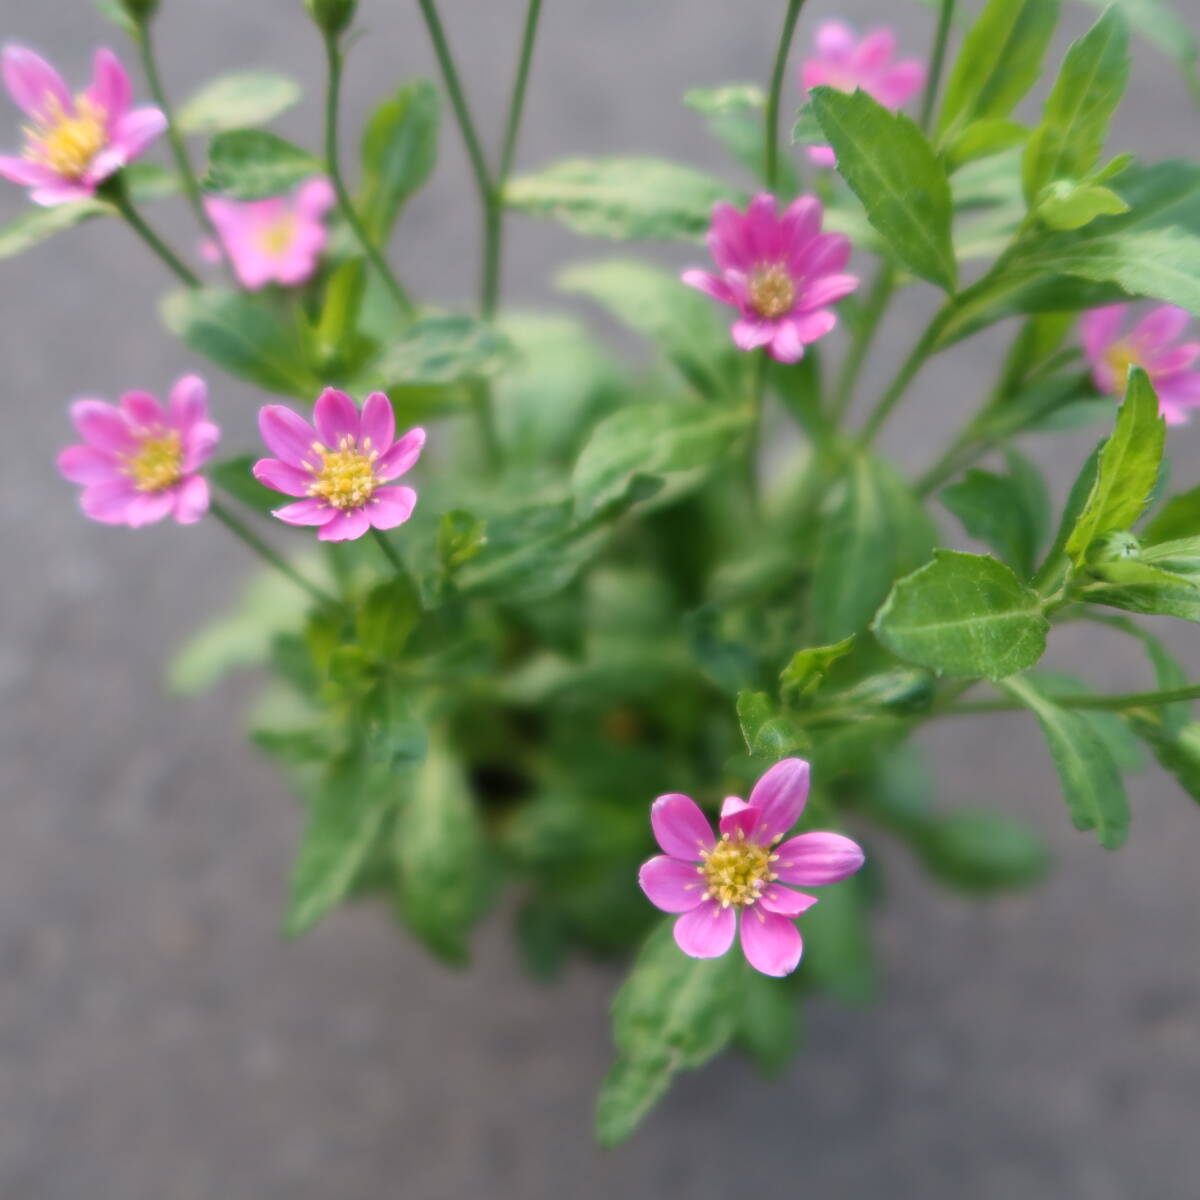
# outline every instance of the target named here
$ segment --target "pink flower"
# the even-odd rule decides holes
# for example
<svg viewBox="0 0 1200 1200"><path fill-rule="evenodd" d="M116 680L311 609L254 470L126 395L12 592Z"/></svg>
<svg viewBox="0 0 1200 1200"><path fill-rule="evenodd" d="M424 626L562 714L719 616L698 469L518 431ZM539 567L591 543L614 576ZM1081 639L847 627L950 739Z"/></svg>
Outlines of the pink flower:
<svg viewBox="0 0 1200 1200"><path fill-rule="evenodd" d="M875 29L857 40L853 29L842 21L830 20L822 23L817 30L815 55L805 60L801 69L802 88L806 93L816 86L829 86L844 92L862 90L890 110L896 111L922 88L927 74L923 63L912 59L893 62L897 42L893 32L886 28ZM811 162L820 167L833 167L836 163L835 153L829 146L810 146L807 151Z"/></svg>
<svg viewBox="0 0 1200 1200"><path fill-rule="evenodd" d="M386 395L378 391L368 395L361 413L347 394L328 387L315 402L312 425L283 405L268 405L260 410L259 427L264 441L277 458L263 458L254 464L253 475L267 487L301 499L274 511L275 516L292 525L319 526L318 539L338 542L358 538L371 529L388 530L410 519L418 494L407 486L381 486L405 473L416 463L425 441L425 430L416 427L395 441L394 408Z"/></svg>
<svg viewBox="0 0 1200 1200"><path fill-rule="evenodd" d="M32 120L25 130L25 146L20 156L0 156L0 175L30 189L33 202L48 206L92 196L98 184L141 154L166 128L166 116L156 107L131 108L132 87L128 74L111 50L99 49L95 54L92 83L87 90L73 97L58 72L48 63L28 48L9 44L0 55L0 66L6 87L15 102Z"/></svg>
<svg viewBox="0 0 1200 1200"><path fill-rule="evenodd" d="M220 197L206 197L205 207L230 258L238 279L246 289L257 290L272 282L287 286L301 285L313 275L329 235L323 220L335 201L334 189L328 179L321 177L307 180L291 195L246 202ZM202 251L209 261L220 261L220 252L214 241L208 241Z"/></svg>
<svg viewBox="0 0 1200 1200"><path fill-rule="evenodd" d="M172 387L167 408L146 392L127 392L117 406L93 399L82 399L72 406L71 417L84 443L69 446L58 455L57 468L68 480L83 485L80 503L84 514L99 522L136 528L158 521L169 514L181 525L197 522L209 508L209 484L198 472L211 456L219 437L219 428L208 420L205 382L195 376L184 376Z"/></svg>
<svg viewBox="0 0 1200 1200"><path fill-rule="evenodd" d="M682 914L674 925L675 940L684 953L697 959L722 956L732 944L739 910L742 949L751 965L764 974L781 977L792 972L801 960L802 939L793 921L816 902L816 898L781 885L794 884L809 886L837 883L862 867L864 854L854 841L836 833L814 832L801 834L779 843L800 817L809 791L809 763L791 757L772 766L755 785L748 804L735 797L726 798L719 823L719 841L696 803L684 794L659 796L651 808L651 822L656 840L665 854L649 859L640 870L639 883L651 902L665 912Z"/></svg>
<svg viewBox="0 0 1200 1200"><path fill-rule="evenodd" d="M1189 410L1200 406L1200 370L1190 369L1200 354L1200 342L1184 342L1173 346L1185 331L1191 318L1185 310L1169 305L1161 305L1153 309L1125 336L1120 335L1130 305L1117 304L1091 310L1083 315L1080 322L1081 340L1092 367L1093 380L1100 392L1123 396L1130 366L1140 366L1145 369L1158 395L1161 413L1169 424L1181 424L1187 422Z"/></svg>
<svg viewBox="0 0 1200 1200"><path fill-rule="evenodd" d="M789 363L802 359L805 345L822 337L836 325L836 316L827 306L845 297L858 286L858 277L840 273L850 257L850 242L841 234L821 234L822 206L814 196L803 196L794 201L780 217L774 196L762 193L753 199L744 215L727 203L716 204L707 243L720 272L717 276L696 268L683 273L683 282L739 309L742 315L731 328L735 344L746 352L764 344L774 359Z"/></svg>

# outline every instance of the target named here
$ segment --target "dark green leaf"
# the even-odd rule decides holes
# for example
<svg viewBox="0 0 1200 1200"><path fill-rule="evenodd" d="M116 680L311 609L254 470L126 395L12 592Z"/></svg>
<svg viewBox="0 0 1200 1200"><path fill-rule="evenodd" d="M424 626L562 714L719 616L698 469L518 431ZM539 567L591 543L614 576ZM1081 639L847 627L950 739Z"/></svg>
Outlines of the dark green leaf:
<svg viewBox="0 0 1200 1200"><path fill-rule="evenodd" d="M1175 777L1181 786L1193 799L1200 801L1200 723L1189 723L1178 729L1172 729L1164 719L1160 709L1131 711L1128 716L1131 727L1150 747L1160 765Z"/></svg>
<svg viewBox="0 0 1200 1200"><path fill-rule="evenodd" d="M1144 530L1144 537L1147 542L1154 543L1177 539L1183 537L1200 536L1200 485L1184 493L1169 498L1147 524Z"/></svg>
<svg viewBox="0 0 1200 1200"><path fill-rule="evenodd" d="M214 134L267 123L294 105L302 97L298 83L287 77L270 71L244 71L221 76L205 85L180 107L176 115L176 125L184 134Z"/></svg>
<svg viewBox="0 0 1200 1200"><path fill-rule="evenodd" d="M240 200L253 200L276 196L289 192L305 179L324 172L325 166L311 154L266 131L250 129L238 129L216 135L210 144L208 171L203 183L206 190L219 192Z"/></svg>
<svg viewBox="0 0 1200 1200"><path fill-rule="evenodd" d="M487 544L486 522L463 510L453 510L442 515L439 522L437 541L438 558L444 571L452 571L469 561L481 552Z"/></svg>
<svg viewBox="0 0 1200 1200"><path fill-rule="evenodd" d="M1043 510L1032 507L1032 498L1013 478L978 469L970 469L959 482L943 490L940 497L947 508L959 518L967 532L990 546L1025 579L1031 575L1039 543L1040 524Z"/></svg>
<svg viewBox="0 0 1200 1200"><path fill-rule="evenodd" d="M869 1003L876 994L876 974L872 951L864 881L860 875L821 890L820 901L806 913L803 924L805 947L801 968L802 979L815 984L834 997L846 1003Z"/></svg>
<svg viewBox="0 0 1200 1200"><path fill-rule="evenodd" d="M936 878L960 890L984 892L1030 886L1044 875L1049 861L1048 852L1042 840L1032 828L1007 816L985 812L961 811L932 819L916 844L924 867Z"/></svg>

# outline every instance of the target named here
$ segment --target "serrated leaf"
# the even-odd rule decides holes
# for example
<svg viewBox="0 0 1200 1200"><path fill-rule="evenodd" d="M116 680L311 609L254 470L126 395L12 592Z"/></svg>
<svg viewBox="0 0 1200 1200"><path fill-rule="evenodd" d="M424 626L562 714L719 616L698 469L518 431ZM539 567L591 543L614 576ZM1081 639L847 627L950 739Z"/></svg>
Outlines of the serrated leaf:
<svg viewBox="0 0 1200 1200"><path fill-rule="evenodd" d="M289 77L271 71L244 71L224 75L203 86L180 107L176 115L177 126L184 134L214 134L268 123L298 102L301 96L300 86Z"/></svg>
<svg viewBox="0 0 1200 1200"><path fill-rule="evenodd" d="M837 169L863 204L871 224L882 234L896 254L914 273L952 293L956 288L957 268L951 237L952 201L946 171L917 125L903 113L892 113L863 91L848 94L829 87L816 87L811 92L813 108L829 143L837 154Z"/></svg>
<svg viewBox="0 0 1200 1200"><path fill-rule="evenodd" d="M241 200L254 200L286 194L310 176L325 173L325 164L308 152L267 131L252 129L236 129L216 135L210 144L208 170L203 183L205 190L216 192Z"/></svg>
<svg viewBox="0 0 1200 1200"><path fill-rule="evenodd" d="M1094 729L1080 714L1055 704L1028 677L1016 677L1003 681L1002 688L1030 710L1038 720L1048 744L1075 827L1081 830L1092 830L1103 848L1116 850L1127 838L1130 818L1128 804L1120 774L1104 742Z"/></svg>
<svg viewBox="0 0 1200 1200"><path fill-rule="evenodd" d="M385 348L371 370L390 384L448 384L471 378L488 377L502 370L513 356L513 348L508 339L493 326L466 315L447 314L422 317L405 328L398 338Z"/></svg>
<svg viewBox="0 0 1200 1200"><path fill-rule="evenodd" d="M999 680L1034 665L1043 654L1048 626L1038 594L1024 585L1010 569L991 557L936 549L933 562L899 581L871 625L878 639L897 656L945 675Z"/></svg>
<svg viewBox="0 0 1200 1200"><path fill-rule="evenodd" d="M720 181L686 166L651 158L579 159L563 160L543 170L512 179L505 188L504 199L506 206L529 215L557 219L579 234L621 240L699 240L708 229L713 205L720 200L737 200L737 193Z"/></svg>

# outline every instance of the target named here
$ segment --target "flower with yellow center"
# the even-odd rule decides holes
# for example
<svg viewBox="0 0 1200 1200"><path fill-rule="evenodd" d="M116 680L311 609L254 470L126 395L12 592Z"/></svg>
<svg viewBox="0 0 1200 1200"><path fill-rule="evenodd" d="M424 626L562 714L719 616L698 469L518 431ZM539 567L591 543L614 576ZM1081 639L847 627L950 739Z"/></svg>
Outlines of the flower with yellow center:
<svg viewBox="0 0 1200 1200"><path fill-rule="evenodd" d="M747 841L740 827L732 838L729 833L724 833L711 850L702 850L702 860L697 870L706 885L701 900L713 899L723 907L744 907L754 903L765 886L778 877L771 869L771 865L778 857L769 846Z"/></svg>
<svg viewBox="0 0 1200 1200"><path fill-rule="evenodd" d="M1139 358L1127 341L1122 340L1114 343L1105 351L1104 358L1113 371L1113 387L1119 394L1124 393L1130 368L1141 365Z"/></svg>
<svg viewBox="0 0 1200 1200"><path fill-rule="evenodd" d="M748 285L748 299L753 310L765 319L777 319L789 313L793 308L796 297L796 285L782 264L772 264L756 268L750 277Z"/></svg>
<svg viewBox="0 0 1200 1200"><path fill-rule="evenodd" d="M183 473L182 464L183 459L181 433L177 430L156 430L154 434L143 438L137 451L124 457L125 464L123 471L134 483L136 490L144 492L158 492L173 486L181 479Z"/></svg>
<svg viewBox="0 0 1200 1200"><path fill-rule="evenodd" d="M24 156L30 161L47 167L63 178L77 180L84 176L95 157L108 141L104 111L84 95L75 99L74 112L68 113L56 96L51 98L37 124L26 129L27 145Z"/></svg>
<svg viewBox="0 0 1200 1200"><path fill-rule="evenodd" d="M324 498L332 507L343 510L360 507L370 499L379 483L374 466L380 454L372 447L370 438L364 439L361 450L357 445L355 439L347 435L340 439L337 449L331 450L319 443L314 443L313 450L321 458L320 468L311 468L315 477L307 492L311 496Z"/></svg>

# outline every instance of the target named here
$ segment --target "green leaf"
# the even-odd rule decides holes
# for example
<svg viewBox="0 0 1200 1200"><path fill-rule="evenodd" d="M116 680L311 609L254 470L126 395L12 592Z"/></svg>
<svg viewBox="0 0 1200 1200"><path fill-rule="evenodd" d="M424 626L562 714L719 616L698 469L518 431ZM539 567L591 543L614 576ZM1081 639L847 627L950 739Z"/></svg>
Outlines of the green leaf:
<svg viewBox="0 0 1200 1200"><path fill-rule="evenodd" d="M1024 489L1013 478L978 469L967 470L962 480L944 489L941 498L946 507L958 518L970 535L986 543L1025 579L1032 574L1043 524L1044 500Z"/></svg>
<svg viewBox="0 0 1200 1200"><path fill-rule="evenodd" d="M210 360L235 377L257 385L267 391L309 400L321 390L324 382L307 366L308 350L297 327L284 323L267 301L247 294L207 287L168 294L160 308L165 325L194 352Z"/></svg>
<svg viewBox="0 0 1200 1200"><path fill-rule="evenodd" d="M961 811L934 818L923 830L915 844L922 863L931 875L950 886L966 891L983 892L1025 887L1039 880L1045 873L1049 863L1049 854L1043 841L1032 828L1007 816L979 811Z"/></svg>
<svg viewBox="0 0 1200 1200"><path fill-rule="evenodd" d="M1047 185L1037 199L1035 211L1037 215L1049 228L1057 230L1072 230L1082 228L1101 216L1121 214L1130 210L1124 200L1109 188L1089 183L1076 183L1065 181L1056 181Z"/></svg>
<svg viewBox="0 0 1200 1200"><path fill-rule="evenodd" d="M280 493L266 487L255 479L252 473L253 464L260 455L244 454L218 461L209 465L205 470L211 482L237 500L260 513L268 514L288 501Z"/></svg>
<svg viewBox="0 0 1200 1200"><path fill-rule="evenodd" d="M825 145L825 134L811 101L802 105L797 112L791 135L792 143L800 145Z"/></svg>
<svg viewBox="0 0 1200 1200"><path fill-rule="evenodd" d="M749 426L746 414L697 403L642 404L621 409L598 423L575 464L571 482L578 518L587 519L608 505L625 500L639 482L667 480L685 486L699 486L704 474L728 458Z"/></svg>
<svg viewBox="0 0 1200 1200"><path fill-rule="evenodd" d="M863 204L872 225L885 237L896 254L914 273L952 293L956 288L957 268L951 237L952 199L945 170L917 125L903 113L892 113L861 90L850 95L829 87L816 87L811 94L814 111L837 156L839 171Z"/></svg>
<svg viewBox="0 0 1200 1200"><path fill-rule="evenodd" d="M369 768L355 759L343 759L330 766L310 801L305 833L292 870L290 907L284 925L288 936L298 936L309 930L349 894L356 876L379 841L388 819L398 806L400 795L395 777L385 770Z"/></svg>
<svg viewBox="0 0 1200 1200"><path fill-rule="evenodd" d="M453 571L479 554L487 544L486 522L464 510L453 510L443 514L439 521L437 537L437 551L438 559L444 571Z"/></svg>
<svg viewBox="0 0 1200 1200"><path fill-rule="evenodd" d="M601 1087L596 1110L596 1135L601 1144L610 1148L626 1138L663 1094L677 1070L699 1068L730 1041L737 1023L739 962L733 953L714 960L690 959L677 948L672 933L673 918L660 924L646 942L613 1003L613 1037L619 1055Z"/></svg>
<svg viewBox="0 0 1200 1200"><path fill-rule="evenodd" d="M373 684L357 702L350 717L355 734L361 738L363 752L370 762L382 764L393 771L423 762L428 750L427 732L415 713L411 683L401 677L384 677Z"/></svg>
<svg viewBox="0 0 1200 1200"><path fill-rule="evenodd" d="M1109 122L1123 94L1129 73L1128 24L1121 10L1111 6L1087 34L1071 45L1044 109L1042 121L1027 143L1022 161L1022 180L1026 198L1031 207L1042 188L1059 179L1080 180L1094 169L1107 136Z"/></svg>
<svg viewBox="0 0 1200 1200"><path fill-rule="evenodd" d="M1143 529L1146 542L1154 543L1192 536L1200 536L1200 485L1184 493L1169 498Z"/></svg>
<svg viewBox="0 0 1200 1200"><path fill-rule="evenodd" d="M1006 118L1039 77L1041 63L1058 20L1059 0L990 0L964 39L963 46L948 79L938 125L939 139L944 142L974 122Z"/></svg>
<svg viewBox="0 0 1200 1200"><path fill-rule="evenodd" d="M810 746L809 738L797 720L786 713L780 713L775 705L765 693L741 690L737 698L737 713L740 727L749 755L774 761Z"/></svg>
<svg viewBox="0 0 1200 1200"><path fill-rule="evenodd" d="M970 162L998 154L1022 144L1031 133L1027 127L1011 120L996 118L979 120L968 125L948 142L942 152L946 163L947 171L951 173Z"/></svg>
<svg viewBox="0 0 1200 1200"><path fill-rule="evenodd" d="M741 1007L735 1038L738 1048L749 1054L761 1071L770 1076L777 1076L795 1056L800 1039L800 1013L796 989L787 981L763 975L746 965L739 983Z"/></svg>
<svg viewBox="0 0 1200 1200"><path fill-rule="evenodd" d="M852 650L855 639L853 634L841 641L831 645L798 650L780 675L781 691L785 694L792 692L799 696L809 695L820 687L832 665Z"/></svg>
<svg viewBox="0 0 1200 1200"><path fill-rule="evenodd" d="M364 598L357 613L358 645L369 655L385 662L396 659L402 652L421 615L421 603L415 582L407 575L397 575L376 585Z"/></svg>
<svg viewBox="0 0 1200 1200"><path fill-rule="evenodd" d="M1062 784L1064 795L1076 829L1094 831L1101 847L1115 849L1123 844L1127 836L1130 818L1128 804L1120 774L1102 738L1080 714L1059 706L1045 696L1033 680L1025 676L1004 680L1001 687L1034 713L1041 726Z"/></svg>
<svg viewBox="0 0 1200 1200"><path fill-rule="evenodd" d="M757 84L733 84L714 88L694 89L684 95L684 104L703 114L709 130L748 173L756 179L763 179L765 169L765 128L763 116L767 95ZM777 191L781 194L794 195L800 190L794 165L785 157L778 162L779 178Z"/></svg>
<svg viewBox="0 0 1200 1200"><path fill-rule="evenodd" d="M761 113L765 107L767 96L759 84L731 84L710 88L699 88L688 90L683 101L686 106L706 115L724 115L749 111Z"/></svg>
<svg viewBox="0 0 1200 1200"><path fill-rule="evenodd" d="M222 76L203 86L180 107L176 115L176 123L180 131L186 134L216 134L241 128L266 124L298 102L302 94L299 85L287 76L267 71L244 71Z"/></svg>
<svg viewBox="0 0 1200 1200"><path fill-rule="evenodd" d="M492 326L469 316L447 314L422 317L408 326L398 338L383 350L381 357L372 365L372 370L389 384L444 384L493 375L502 370L512 357L513 349L507 338Z"/></svg>
<svg viewBox="0 0 1200 1200"><path fill-rule="evenodd" d="M804 921L805 952L800 970L803 981L812 983L844 1003L869 1003L875 996L877 985L870 936L865 882L860 875L822 889L819 903L806 913Z"/></svg>
<svg viewBox="0 0 1200 1200"><path fill-rule="evenodd" d="M928 560L937 532L905 481L887 463L861 454L854 459L840 488L834 490L818 527L817 546L811 593L814 638L831 643L865 628L896 578Z"/></svg>
<svg viewBox="0 0 1200 1200"><path fill-rule="evenodd" d="M605 307L618 321L655 341L697 391L716 400L733 394L743 365L731 357L728 333L707 298L682 284L678 278L650 265L631 260L609 260L572 266L560 275L556 284L567 293L585 295Z"/></svg>
<svg viewBox="0 0 1200 1200"><path fill-rule="evenodd" d="M1065 551L1078 566L1082 563L1092 542L1103 533L1130 527L1139 518L1156 483L1162 459L1165 435L1165 423L1159 414L1157 397L1143 368L1136 367L1131 370L1125 400L1118 414L1115 430L1100 452L1097 474L1088 498L1065 544Z"/></svg>
<svg viewBox="0 0 1200 1200"><path fill-rule="evenodd" d="M468 956L467 935L482 913L488 873L486 842L481 818L462 766L446 745L434 738L425 761L416 774L396 826L393 853L398 872L396 895L397 912L404 924L436 954L454 964L464 964Z"/></svg>
<svg viewBox="0 0 1200 1200"><path fill-rule="evenodd" d="M1189 723L1176 730L1171 729L1159 710L1141 710L1127 713L1131 728L1148 744L1160 765L1175 777L1181 786L1193 799L1200 801L1200 723Z"/></svg>
<svg viewBox="0 0 1200 1200"><path fill-rule="evenodd" d="M1099 564L1092 569L1105 582L1089 584L1079 589L1076 596L1091 603L1103 604L1138 613L1169 616L1200 623L1200 581L1164 570L1144 562L1125 561Z"/></svg>
<svg viewBox="0 0 1200 1200"><path fill-rule="evenodd" d="M436 163L440 118L440 103L437 88L428 80L418 79L400 87L396 93L377 108L365 127L362 144L363 184L356 205L364 226L374 241L385 243L404 204L428 179Z"/></svg>
<svg viewBox="0 0 1200 1200"><path fill-rule="evenodd" d="M581 235L622 240L699 240L708 229L713 205L720 200L737 200L737 194L721 181L685 166L650 158L565 159L537 173L512 178L504 192L506 206L529 215L554 218Z"/></svg>
<svg viewBox="0 0 1200 1200"><path fill-rule="evenodd" d="M1022 584L1010 569L991 557L936 549L933 562L899 581L871 625L878 639L897 656L945 675L999 680L1034 665L1043 654L1049 626L1038 594Z"/></svg>
<svg viewBox="0 0 1200 1200"><path fill-rule="evenodd" d="M97 216L117 214L109 203L94 199L84 199L54 206L29 208L0 230L0 260L15 256L56 234Z"/></svg>
<svg viewBox="0 0 1200 1200"><path fill-rule="evenodd" d="M204 190L218 192L240 200L253 200L276 196L289 192L304 179L325 172L324 163L307 152L266 131L251 129L239 129L217 134L210 144L208 171L203 183Z"/></svg>

